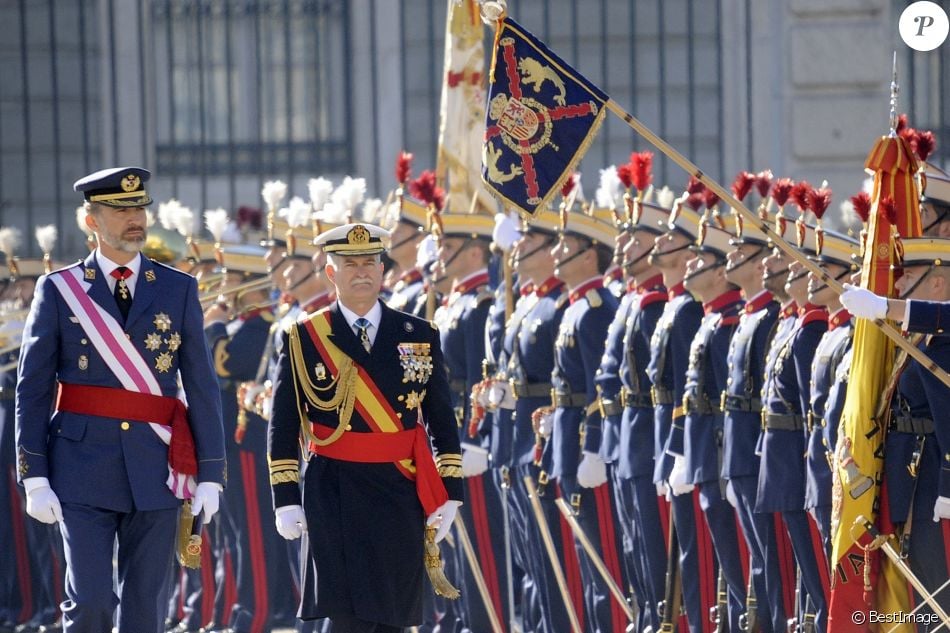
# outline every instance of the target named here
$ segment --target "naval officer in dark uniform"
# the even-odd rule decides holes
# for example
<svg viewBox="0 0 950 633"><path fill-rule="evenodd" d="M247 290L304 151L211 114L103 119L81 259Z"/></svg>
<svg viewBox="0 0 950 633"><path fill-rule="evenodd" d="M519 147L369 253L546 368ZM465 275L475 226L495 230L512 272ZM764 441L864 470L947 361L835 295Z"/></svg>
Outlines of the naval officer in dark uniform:
<svg viewBox="0 0 950 633"><path fill-rule="evenodd" d="M59 522L65 546L67 598L62 605L64 630L72 633L109 631L118 605L117 627L121 633L161 632L167 603L167 571L172 563L180 499L190 497L195 515L203 511L206 523L217 510L225 473L225 462L220 400L204 333L196 281L187 275L139 255L146 238L147 169L127 167L99 171L76 182L73 188L84 193L88 214L85 222L97 237L98 247L86 260L40 278L23 335L17 387L17 432L18 474L27 492L27 513L45 523ZM113 544L118 541L118 597L113 590ZM188 408L177 398L180 378Z"/></svg>
<svg viewBox="0 0 950 633"><path fill-rule="evenodd" d="M315 593L304 592L300 616L306 619L329 617L335 632L395 632L421 622L424 585L424 527L438 524L437 542L447 533L462 499L461 456L438 333L430 323L384 306L378 299L383 270L380 258L388 232L369 224L348 224L323 233L315 242L328 254L327 277L336 288L337 301L322 311L302 317L282 333L269 436L270 475L278 530L286 539L298 539L309 524L313 529L307 574L316 574ZM304 482L300 482L300 433L309 461ZM435 461L429 446L430 438L435 450Z"/></svg>

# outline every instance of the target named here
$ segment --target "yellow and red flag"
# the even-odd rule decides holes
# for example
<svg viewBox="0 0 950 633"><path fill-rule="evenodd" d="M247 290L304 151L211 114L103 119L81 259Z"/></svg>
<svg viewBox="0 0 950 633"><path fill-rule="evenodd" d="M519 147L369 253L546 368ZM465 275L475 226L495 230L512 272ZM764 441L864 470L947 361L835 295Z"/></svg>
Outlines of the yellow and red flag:
<svg viewBox="0 0 950 633"><path fill-rule="evenodd" d="M477 208L494 212L496 205L480 178L482 140L484 131L486 92L484 30L476 0L448 0L445 47L443 87L441 96L439 141L436 171L439 180L447 185L447 211L464 212L470 208L473 195L478 195Z"/></svg>
<svg viewBox="0 0 950 633"><path fill-rule="evenodd" d="M865 319L857 319L853 341L852 366L835 455L833 502L833 572L828 631L832 633L875 630L875 626L853 615L858 612L907 613L910 602L907 583L889 561L877 551L865 552L861 545L871 541L863 528L854 525L857 517L864 516L877 521L884 534L894 532L881 522L889 520L885 512L878 513L881 500L885 426L883 421L875 419L879 403L894 364L894 345L878 327ZM919 163L906 139L895 135L878 139L864 166L874 173L873 202L864 254L861 285L879 295L893 296L896 277L891 265L900 263L899 246L893 228L900 237L918 237L921 233L918 186L915 177ZM881 208L892 206L897 210L889 217Z"/></svg>

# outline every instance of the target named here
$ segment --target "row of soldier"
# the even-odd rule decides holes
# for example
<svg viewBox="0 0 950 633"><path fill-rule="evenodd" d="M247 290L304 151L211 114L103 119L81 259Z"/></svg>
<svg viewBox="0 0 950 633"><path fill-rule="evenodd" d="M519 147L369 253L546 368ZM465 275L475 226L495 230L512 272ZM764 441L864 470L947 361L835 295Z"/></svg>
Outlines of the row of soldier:
<svg viewBox="0 0 950 633"><path fill-rule="evenodd" d="M695 186L679 199L600 208L565 200L560 214L545 210L517 227L508 219L445 210L435 223L425 205L400 192L393 220L387 282L390 305L433 320L439 326L461 440L466 499L460 514L474 540L475 558L465 558L459 546L447 558L449 576L463 587L461 602L432 601L425 624L444 630L509 628L544 631L625 629L629 612L611 596L611 582L635 603L637 631L677 624L692 629L781 630L790 617L823 630L830 582L831 459L848 371L851 320L834 292L773 246L762 232L719 215L711 198L704 214ZM322 255L296 221L283 227L278 219L264 248L190 241L188 271L205 280L205 330L221 389L230 474L220 516L205 535L208 555L200 571L169 572L178 590L169 610L169 626L180 631L210 630L261 631L294 621L298 547L285 547L272 523L265 435L278 332L304 315L315 313L333 302ZM22 517L22 500L12 480L5 486L13 521L4 525L17 547L5 553L1 620L8 629L54 630L61 593L61 546L56 532ZM940 457L929 403L937 402L924 371L901 373L888 449L894 522L909 523L912 507L934 513ZM779 180L763 193L761 213L838 281L858 272L860 243L853 238L781 215L789 194ZM903 292L913 298L949 300L941 266L948 242L938 237L906 241ZM917 555L942 547L941 527L926 515L906 541L911 562L934 587L940 585L942 557ZM43 262L20 260L6 286L10 311L25 308ZM928 192L922 220L928 236L950 234L947 202ZM564 498L597 556L576 544L576 535L554 502ZM942 365L940 337L927 341L931 355ZM342 221L324 216L314 230L323 231ZM677 582L682 586L682 617L675 607ZM12 424L4 424L4 443L12 443ZM5 477L14 477L13 461L4 464ZM934 191L944 180L933 174Z"/></svg>

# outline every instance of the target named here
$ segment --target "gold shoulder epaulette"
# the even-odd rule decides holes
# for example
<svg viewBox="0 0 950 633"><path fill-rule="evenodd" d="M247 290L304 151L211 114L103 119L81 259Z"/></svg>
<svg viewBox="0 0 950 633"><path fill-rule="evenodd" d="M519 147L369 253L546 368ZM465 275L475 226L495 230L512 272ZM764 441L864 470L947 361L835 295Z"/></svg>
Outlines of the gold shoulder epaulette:
<svg viewBox="0 0 950 633"><path fill-rule="evenodd" d="M597 290L593 288L588 290L585 296L591 308L599 308L603 304L603 300Z"/></svg>
<svg viewBox="0 0 950 633"><path fill-rule="evenodd" d="M275 316L273 312L266 310L260 313L261 318L266 322L271 323L275 322Z"/></svg>

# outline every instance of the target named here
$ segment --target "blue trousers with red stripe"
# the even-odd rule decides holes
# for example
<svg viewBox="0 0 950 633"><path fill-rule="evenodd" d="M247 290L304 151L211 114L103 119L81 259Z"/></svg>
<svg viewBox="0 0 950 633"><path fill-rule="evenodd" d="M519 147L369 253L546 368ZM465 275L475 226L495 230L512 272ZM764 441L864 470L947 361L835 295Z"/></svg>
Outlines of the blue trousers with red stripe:
<svg viewBox="0 0 950 633"><path fill-rule="evenodd" d="M504 631L508 630L509 615L507 605L507 578L505 563L503 529L503 516L499 493L494 483L492 472L490 470L478 476L465 478L465 502L459 511L466 528L488 591L490 603L501 624ZM464 612L464 625L473 631L492 631L487 608L476 583L472 568L459 545L457 555L462 575L460 579Z"/></svg>
<svg viewBox="0 0 950 633"><path fill-rule="evenodd" d="M822 633L827 629L828 603L830 588L830 570L817 525L805 510L798 511L785 511L781 513L790 537L792 546L801 576L801 580L810 602L811 610L815 615L815 624L817 632Z"/></svg>
<svg viewBox="0 0 950 633"><path fill-rule="evenodd" d="M655 631L659 630L660 622L658 605L664 598L667 563L667 545L666 540L669 528L670 512L669 502L657 496L657 491L651 475L634 477L631 481L634 506L634 520L638 528L637 539L640 545L637 550L642 558L641 565L644 569L645 591L647 598L647 609Z"/></svg>
<svg viewBox="0 0 950 633"><path fill-rule="evenodd" d="M707 525L700 505L699 490L695 488L691 492L673 496L671 502L672 514L679 543L680 554L680 573L683 589L683 604L691 633L711 633L713 626L709 618L710 609L716 605L716 587L718 572L718 565Z"/></svg>
<svg viewBox="0 0 950 633"><path fill-rule="evenodd" d="M615 583L623 590L629 585L622 563L621 535L617 529L618 518L612 486L612 467L608 465L608 482L595 488L580 488L573 478L563 477L559 482L566 499L571 501L577 513L578 522L604 563ZM604 633L624 630L628 623L622 608L617 604L605 581L583 548L577 542L575 546L581 565L581 573L585 588L585 598L588 614L586 630ZM579 504L575 503L575 495L579 495Z"/></svg>
<svg viewBox="0 0 950 633"><path fill-rule="evenodd" d="M728 593L728 629L734 633L739 633L740 616L745 612L748 566L748 550L738 534L739 526L735 511L723 497L719 480L698 484L700 505L704 514L721 572L727 585Z"/></svg>
<svg viewBox="0 0 950 633"><path fill-rule="evenodd" d="M737 499L736 511L750 554L750 571L756 598L757 617L762 633L785 633L788 616L794 613L794 590L796 579L794 558L788 536L780 517L777 513L755 513L758 476L735 477L730 480Z"/></svg>
<svg viewBox="0 0 950 633"><path fill-rule="evenodd" d="M659 624L654 607L655 603L651 594L643 549L644 541L641 534L646 527L637 521L633 479L624 479L616 475L617 470L613 470L614 474L614 490L620 529L623 535L623 563L634 593L633 597L637 605L637 630L641 631L647 628L658 629Z"/></svg>

